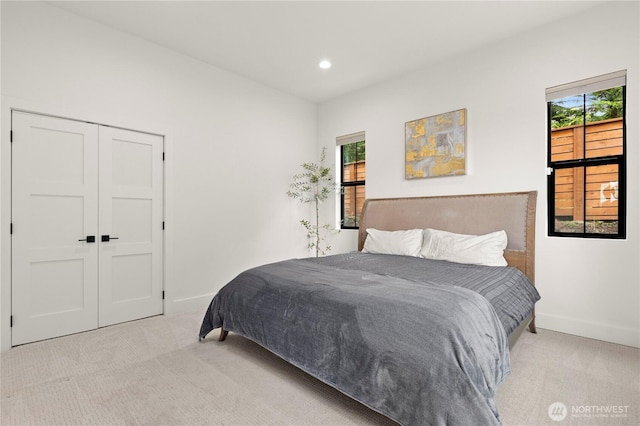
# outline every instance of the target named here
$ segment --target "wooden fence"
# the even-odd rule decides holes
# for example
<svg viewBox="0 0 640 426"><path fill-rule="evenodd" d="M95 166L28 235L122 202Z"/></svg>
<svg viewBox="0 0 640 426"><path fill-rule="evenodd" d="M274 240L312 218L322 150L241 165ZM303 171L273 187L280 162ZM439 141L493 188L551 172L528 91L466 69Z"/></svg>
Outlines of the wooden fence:
<svg viewBox="0 0 640 426"><path fill-rule="evenodd" d="M618 165L597 166L583 167L556 170L555 213L556 218L566 218L577 221L590 220L618 220L618 202L617 198L618 184ZM622 154L623 146L623 138L622 117L588 124L568 127L552 130L551 141L551 157L553 161L587 158Z"/></svg>
<svg viewBox="0 0 640 426"><path fill-rule="evenodd" d="M358 186L354 187L344 187L344 215L345 221L354 221L358 220L366 197L364 186ZM358 162L346 163L343 167L343 182L366 180L366 165L365 161L356 161Z"/></svg>

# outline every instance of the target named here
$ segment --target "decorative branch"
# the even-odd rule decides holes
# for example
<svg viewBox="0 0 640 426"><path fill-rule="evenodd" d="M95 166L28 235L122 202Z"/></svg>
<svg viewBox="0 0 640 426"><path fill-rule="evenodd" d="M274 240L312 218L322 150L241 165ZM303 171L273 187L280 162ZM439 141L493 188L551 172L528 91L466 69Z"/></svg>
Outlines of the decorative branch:
<svg viewBox="0 0 640 426"><path fill-rule="evenodd" d="M304 171L294 175L287 194L291 198L297 199L302 203L314 203L315 211L315 223L304 219L299 221L307 230L308 250L315 250L316 257L326 254L331 248L323 234L328 233L331 229L331 224L319 225L319 204L327 199L336 192L336 186L334 178L331 172L331 168L324 165L326 158L326 147L322 147L319 163L305 163L301 165Z"/></svg>

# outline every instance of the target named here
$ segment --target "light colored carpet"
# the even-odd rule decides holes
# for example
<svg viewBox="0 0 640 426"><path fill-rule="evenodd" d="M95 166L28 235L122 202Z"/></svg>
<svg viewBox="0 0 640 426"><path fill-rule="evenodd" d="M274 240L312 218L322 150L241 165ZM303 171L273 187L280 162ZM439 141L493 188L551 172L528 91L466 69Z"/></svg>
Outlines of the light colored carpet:
<svg viewBox="0 0 640 426"><path fill-rule="evenodd" d="M394 423L309 376L253 343L232 333L224 343L218 343L216 330L203 342L196 341L202 313L171 316L159 316L14 348L1 354L1 425L10 425L365 425L390 425ZM499 389L498 404L504 425L577 424L619 425L640 423L640 353L637 349L541 330L538 336L525 332L512 352L512 373ZM548 416L549 405L561 401L567 409L565 419L557 423ZM612 411L611 406L626 408L624 413L603 415L602 409Z"/></svg>

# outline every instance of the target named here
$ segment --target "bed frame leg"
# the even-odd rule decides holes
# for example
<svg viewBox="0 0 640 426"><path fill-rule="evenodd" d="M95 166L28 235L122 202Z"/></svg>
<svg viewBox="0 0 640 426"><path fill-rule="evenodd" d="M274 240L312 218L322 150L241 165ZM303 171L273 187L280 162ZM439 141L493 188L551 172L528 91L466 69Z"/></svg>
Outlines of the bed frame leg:
<svg viewBox="0 0 640 426"><path fill-rule="evenodd" d="M535 323L535 315L530 322L528 327L531 333L537 334L537 331Z"/></svg>
<svg viewBox="0 0 640 426"><path fill-rule="evenodd" d="M221 328L220 335L218 341L222 342L223 341L225 340L228 334L228 331L223 328Z"/></svg>

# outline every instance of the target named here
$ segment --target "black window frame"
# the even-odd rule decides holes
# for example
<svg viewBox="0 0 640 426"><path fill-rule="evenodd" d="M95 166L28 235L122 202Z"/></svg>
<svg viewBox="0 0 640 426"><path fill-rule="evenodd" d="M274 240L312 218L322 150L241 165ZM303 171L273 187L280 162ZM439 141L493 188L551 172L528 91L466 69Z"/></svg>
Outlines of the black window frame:
<svg viewBox="0 0 640 426"><path fill-rule="evenodd" d="M354 226L345 225L345 219L344 215L345 211L345 187L353 188L356 192L358 187L364 187L366 193L366 179L346 182L344 180L344 150L346 146L359 143L365 143L365 153L366 151L366 139L361 140L340 145L340 211L340 229L359 229L359 220L356 215L354 222ZM366 153L365 155L365 171L366 169ZM357 204L357 196L356 198L356 206ZM358 161L357 156L355 161Z"/></svg>
<svg viewBox="0 0 640 426"><path fill-rule="evenodd" d="M615 87L622 87L622 153L618 155L576 159L556 161L552 161L552 104L554 100L547 100L547 193L548 197L547 202L548 236L555 237L589 238L606 239L626 239L626 231L627 191L626 166L627 140L626 133L626 83ZM586 173L588 166L618 165L618 220L617 233L605 233L587 232L586 202L584 203L583 222L582 232L567 232L557 231L555 226L556 214L555 202L556 198L556 171L566 169L577 169L581 168L584 170L585 178L582 190L586 197L587 190ZM586 120L583 116L584 133L586 131ZM596 92L601 89L586 91L585 94ZM585 117L587 112L582 112Z"/></svg>

